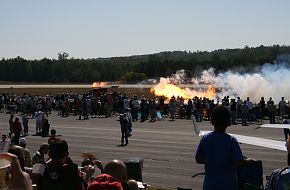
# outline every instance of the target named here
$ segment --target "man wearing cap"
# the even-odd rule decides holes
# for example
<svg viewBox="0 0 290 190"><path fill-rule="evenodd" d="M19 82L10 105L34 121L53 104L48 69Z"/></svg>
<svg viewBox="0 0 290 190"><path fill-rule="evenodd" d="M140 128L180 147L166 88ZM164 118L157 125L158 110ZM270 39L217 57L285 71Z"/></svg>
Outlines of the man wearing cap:
<svg viewBox="0 0 290 190"><path fill-rule="evenodd" d="M25 138L21 138L19 141L19 145L24 149L24 167L32 167L32 162L30 154L30 151L26 148L26 144L27 142Z"/></svg>
<svg viewBox="0 0 290 190"><path fill-rule="evenodd" d="M45 160L44 155L47 154L48 154L49 150L49 144L45 144L45 143L41 145L39 150L35 152L32 158L32 163L33 165L37 163L41 163L45 162Z"/></svg>

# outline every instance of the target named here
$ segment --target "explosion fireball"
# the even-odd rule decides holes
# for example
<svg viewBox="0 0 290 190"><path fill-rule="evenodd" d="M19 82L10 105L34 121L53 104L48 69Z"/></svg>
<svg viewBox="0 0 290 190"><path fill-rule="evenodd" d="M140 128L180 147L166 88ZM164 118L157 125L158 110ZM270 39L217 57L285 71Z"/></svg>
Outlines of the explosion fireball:
<svg viewBox="0 0 290 190"><path fill-rule="evenodd" d="M187 87L183 88L180 88L179 86L172 84L171 84L169 80L165 78L161 78L160 81L160 83L152 87L150 90L151 93L157 96L163 96L169 99L173 96L176 97L178 96L183 98L187 100L190 99L191 99L196 96L199 97L205 97L211 99L212 99L215 97L216 93L216 88L212 85L208 85L207 89L202 89L198 91L198 90L191 89Z"/></svg>
<svg viewBox="0 0 290 190"><path fill-rule="evenodd" d="M92 86L93 88L97 88L106 86L108 84L105 82L94 82Z"/></svg>

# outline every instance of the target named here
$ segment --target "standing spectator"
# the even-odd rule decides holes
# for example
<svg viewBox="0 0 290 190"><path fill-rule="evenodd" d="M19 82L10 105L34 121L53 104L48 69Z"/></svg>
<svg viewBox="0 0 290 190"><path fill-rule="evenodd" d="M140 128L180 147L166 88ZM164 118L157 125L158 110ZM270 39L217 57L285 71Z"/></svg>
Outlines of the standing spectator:
<svg viewBox="0 0 290 190"><path fill-rule="evenodd" d="M279 112L281 116L285 115L286 109L286 105L287 107L286 100L285 102L284 97L282 97L279 103Z"/></svg>
<svg viewBox="0 0 290 190"><path fill-rule="evenodd" d="M22 116L22 123L24 130L23 129L23 133L26 137L28 134L28 125L29 121L26 111L23 111Z"/></svg>
<svg viewBox="0 0 290 190"><path fill-rule="evenodd" d="M79 117L80 121L81 120L81 116L82 114L84 118L85 121L85 119L89 119L88 116L88 110L87 103L85 97L83 97L81 104L81 114Z"/></svg>
<svg viewBox="0 0 290 190"><path fill-rule="evenodd" d="M44 117L42 121L42 131L41 136L43 137L47 137L49 135L49 131L50 125L47 117Z"/></svg>
<svg viewBox="0 0 290 190"><path fill-rule="evenodd" d="M231 99L230 104L230 109L231 117L231 121L232 125L236 125L236 119L237 107L235 99Z"/></svg>
<svg viewBox="0 0 290 190"><path fill-rule="evenodd" d="M132 120L133 122L138 120L138 113L140 106L139 101L138 101L136 96L135 95L132 103L133 104L132 108L133 106L132 113Z"/></svg>
<svg viewBox="0 0 290 190"><path fill-rule="evenodd" d="M15 145L19 145L19 141L20 135L22 131L22 126L20 122L18 117L16 117L15 120L13 129L14 137L13 144Z"/></svg>
<svg viewBox="0 0 290 190"><path fill-rule="evenodd" d="M285 141L287 141L289 137L290 133L290 129L288 128L284 128L283 131L284 129L284 133ZM282 124L290 124L290 121L289 116L285 116L283 119Z"/></svg>
<svg viewBox="0 0 290 190"><path fill-rule="evenodd" d="M249 97L247 97L247 99L246 104L248 108L248 120L253 121L253 103L251 102Z"/></svg>
<svg viewBox="0 0 290 190"><path fill-rule="evenodd" d="M129 104L129 100L126 95L124 95L123 100L123 108L125 111L127 107L128 109L130 107Z"/></svg>
<svg viewBox="0 0 290 190"><path fill-rule="evenodd" d="M267 114L269 114L270 124L275 124L276 123L275 119L276 115L276 106L275 106L273 101L271 101L267 107L269 113Z"/></svg>
<svg viewBox="0 0 290 190"><path fill-rule="evenodd" d="M127 116L124 114L120 114L119 118L120 122L121 132L121 145L119 146L127 146L128 142L128 123ZM124 138L126 143L125 145L124 143Z"/></svg>
<svg viewBox="0 0 290 190"><path fill-rule="evenodd" d="M162 117L164 114L165 116L164 109L165 104L164 103L165 101L163 96L161 96L158 101L160 112Z"/></svg>
<svg viewBox="0 0 290 190"><path fill-rule="evenodd" d="M266 103L265 102L264 97L261 97L259 104L261 112L261 117L263 118L265 114L266 107Z"/></svg>
<svg viewBox="0 0 290 190"><path fill-rule="evenodd" d="M175 101L174 97L172 97L169 102L169 111L170 113L171 121L174 121L175 109L175 105L176 107L175 102Z"/></svg>
<svg viewBox="0 0 290 190"><path fill-rule="evenodd" d="M49 145L47 144L42 144L39 149L38 152L37 150L35 154L34 152L32 159L32 163L33 165L37 163L41 163L45 162L45 160L44 155L47 154L48 154L49 150Z"/></svg>
<svg viewBox="0 0 290 190"><path fill-rule="evenodd" d="M92 115L92 101L89 95L86 97L86 102L88 113L88 115Z"/></svg>
<svg viewBox="0 0 290 190"><path fill-rule="evenodd" d="M132 131L132 118L131 109L129 108L127 108L125 109L128 121L128 136L129 138L132 134L131 135Z"/></svg>
<svg viewBox="0 0 290 190"><path fill-rule="evenodd" d="M38 110L35 114L36 128L36 134L39 134L40 131L41 133L42 129L42 124L43 116L43 112L39 110L39 112Z"/></svg>
<svg viewBox="0 0 290 190"><path fill-rule="evenodd" d="M249 111L248 113L248 106L246 105L247 103L247 101L244 101L244 103L241 108L242 125L244 126L247 126L248 124L247 123Z"/></svg>
<svg viewBox="0 0 290 190"><path fill-rule="evenodd" d="M140 122L144 122L147 118L147 111L146 113L147 109L147 101L144 97L143 99L142 97L140 105L141 118Z"/></svg>
<svg viewBox="0 0 290 190"><path fill-rule="evenodd" d="M195 105L196 109L196 113L197 117L196 118L197 122L201 122L202 120L202 107L201 100L198 98L197 97Z"/></svg>
<svg viewBox="0 0 290 190"><path fill-rule="evenodd" d="M188 99L188 101L186 109L186 113L187 119L190 119L192 114L193 104L193 103L191 99Z"/></svg>
<svg viewBox="0 0 290 190"><path fill-rule="evenodd" d="M239 96L237 99L237 117L240 118L241 118L241 108L243 104L243 102Z"/></svg>
<svg viewBox="0 0 290 190"><path fill-rule="evenodd" d="M14 121L14 114L11 113L10 115L9 122L9 129L10 131L9 136L13 133Z"/></svg>
<svg viewBox="0 0 290 190"><path fill-rule="evenodd" d="M238 190L238 183L236 173L236 166L245 164L250 163L254 160L250 159L244 159L243 155L238 142L236 138L226 133L226 129L231 123L231 118L230 113L227 107L223 106L217 106L213 111L211 117L211 122L214 127L214 131L207 134L202 137L199 144L196 152L195 159L198 164L204 164L205 172L205 176L203 186L203 190L219 189Z"/></svg>
<svg viewBox="0 0 290 190"><path fill-rule="evenodd" d="M150 116L150 120L151 122L155 122L156 120L156 107L155 100L154 99L150 99L149 101L148 108Z"/></svg>
<svg viewBox="0 0 290 190"><path fill-rule="evenodd" d="M290 165L290 136L288 136L288 140L287 138L285 145L287 149L287 163L289 167Z"/></svg>
<svg viewBox="0 0 290 190"><path fill-rule="evenodd" d="M274 100L273 102L272 98L271 96L267 102L267 107L271 104L275 105L274 104Z"/></svg>

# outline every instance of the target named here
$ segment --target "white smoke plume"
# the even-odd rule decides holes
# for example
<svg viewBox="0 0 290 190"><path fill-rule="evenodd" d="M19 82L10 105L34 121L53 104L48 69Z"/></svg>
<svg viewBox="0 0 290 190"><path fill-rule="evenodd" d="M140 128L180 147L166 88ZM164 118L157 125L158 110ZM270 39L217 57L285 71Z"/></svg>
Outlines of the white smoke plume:
<svg viewBox="0 0 290 190"><path fill-rule="evenodd" d="M264 97L266 101L271 97L272 97L276 104L281 100L281 97L285 97L286 100L290 100L290 56L288 55L279 57L275 62L275 64L265 64L256 68L250 73L241 73L232 71L228 71L223 73L215 74L215 70L212 68L208 70L204 70L199 78L194 78L188 79L186 72L182 70L171 76L167 78L168 82L169 83L177 85L184 84L189 84L189 82L194 85L191 89L192 93L200 91L201 88L205 89L207 84L210 84L214 86L218 89L216 96L218 100L225 96L229 96L233 98L241 97L242 100L245 100L248 96L254 103L258 103L261 97Z"/></svg>
<svg viewBox="0 0 290 190"><path fill-rule="evenodd" d="M273 65L269 64L265 64L258 69L255 71L257 72L241 74L230 71L216 75L212 75L208 76L208 80L211 80L212 84L222 90L217 95L220 97L226 96L235 97L240 96L244 101L248 96L254 102L258 102L262 96L267 100L271 96L275 102L278 103L283 95L288 101L290 97L290 68L285 64L280 63Z"/></svg>

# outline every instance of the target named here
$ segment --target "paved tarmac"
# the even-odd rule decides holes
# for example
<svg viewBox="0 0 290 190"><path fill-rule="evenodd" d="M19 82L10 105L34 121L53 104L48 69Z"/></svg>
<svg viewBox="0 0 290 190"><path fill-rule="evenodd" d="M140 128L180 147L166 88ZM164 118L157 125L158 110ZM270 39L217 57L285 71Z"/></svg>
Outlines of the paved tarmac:
<svg viewBox="0 0 290 190"><path fill-rule="evenodd" d="M200 138L194 132L191 120L179 119L171 121L167 118L154 122L133 122L133 134L129 139L129 145L125 147L119 147L121 135L119 122L117 117L103 118L91 118L88 120L77 120L77 116L59 117L55 111L48 118L52 128L57 129L57 134L61 134L64 139L68 141L70 155L73 161L80 164L82 159L80 156L82 152L90 152L95 153L96 157L105 163L112 159L122 159L128 157L139 157L144 159L143 166L143 182L153 186L170 188L175 189L179 187L197 189L202 189L203 176L199 176L193 179L191 177L194 173L203 172L203 165L199 165L195 163L194 154ZM263 161L264 175L270 175L273 170L282 167L286 167L286 152L249 145L241 144L242 150L245 156L257 159ZM280 140L284 140L283 129L257 128L256 123L249 126L236 125L229 127L227 131L231 133ZM41 144L47 142L47 138L31 135L27 137L28 144L31 154L36 151ZM0 113L0 133L4 132L8 133L8 126L9 114ZM201 130L212 130L213 128L208 120L203 122L198 123ZM35 134L35 119L30 119L29 128L30 134ZM268 124L268 121L263 122Z"/></svg>

